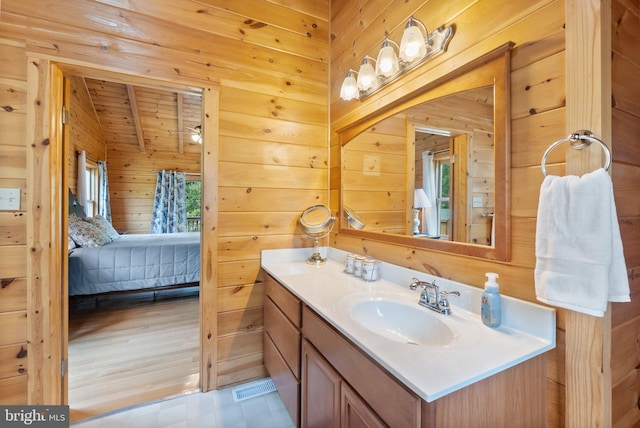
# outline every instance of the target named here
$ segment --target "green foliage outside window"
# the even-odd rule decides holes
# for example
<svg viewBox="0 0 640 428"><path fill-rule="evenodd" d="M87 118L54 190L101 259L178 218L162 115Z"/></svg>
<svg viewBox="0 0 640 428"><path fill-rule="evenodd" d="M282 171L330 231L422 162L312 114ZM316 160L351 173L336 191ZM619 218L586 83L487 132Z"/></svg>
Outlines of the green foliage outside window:
<svg viewBox="0 0 640 428"><path fill-rule="evenodd" d="M186 211L187 217L195 217L199 218L201 215L201 181L186 181Z"/></svg>

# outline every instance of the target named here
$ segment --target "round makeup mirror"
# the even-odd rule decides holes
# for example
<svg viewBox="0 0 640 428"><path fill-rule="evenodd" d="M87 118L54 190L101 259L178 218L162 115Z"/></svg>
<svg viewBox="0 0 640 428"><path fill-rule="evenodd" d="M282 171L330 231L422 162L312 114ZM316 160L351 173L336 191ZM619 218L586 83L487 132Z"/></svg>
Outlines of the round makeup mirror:
<svg viewBox="0 0 640 428"><path fill-rule="evenodd" d="M326 259L321 257L319 250L319 239L328 235L333 229L335 222L335 217L332 216L330 211L325 205L315 205L306 209L301 215L299 219L299 223L305 233L309 236L314 238L314 252L307 260L308 264L320 265L325 263Z"/></svg>

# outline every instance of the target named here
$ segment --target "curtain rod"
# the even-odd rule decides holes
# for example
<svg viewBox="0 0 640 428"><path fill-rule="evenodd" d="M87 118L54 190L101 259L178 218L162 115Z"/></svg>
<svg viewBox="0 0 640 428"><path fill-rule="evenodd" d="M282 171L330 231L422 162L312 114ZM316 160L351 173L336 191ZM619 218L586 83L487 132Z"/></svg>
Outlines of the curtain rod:
<svg viewBox="0 0 640 428"><path fill-rule="evenodd" d="M437 154L441 153L448 152L451 150L448 148L447 149L443 149L435 151L430 151L427 153L432 154Z"/></svg>
<svg viewBox="0 0 640 428"><path fill-rule="evenodd" d="M199 176L202 174L200 173L195 173L189 172L185 172L185 175L195 175ZM151 172L155 172L155 173L163 171L161 170L153 169L155 170L151 170ZM175 171L178 172L180 171Z"/></svg>
<svg viewBox="0 0 640 428"><path fill-rule="evenodd" d="M86 154L86 159L90 160L97 163L98 162L103 162L105 161L97 160L95 159L87 155ZM83 152L81 151L76 151L76 155L79 155Z"/></svg>

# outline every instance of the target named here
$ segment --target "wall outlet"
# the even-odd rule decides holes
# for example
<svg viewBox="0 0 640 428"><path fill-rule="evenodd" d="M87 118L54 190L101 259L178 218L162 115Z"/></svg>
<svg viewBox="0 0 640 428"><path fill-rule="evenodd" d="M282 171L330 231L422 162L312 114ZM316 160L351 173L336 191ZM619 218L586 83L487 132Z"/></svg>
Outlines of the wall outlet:
<svg viewBox="0 0 640 428"><path fill-rule="evenodd" d="M472 207L474 208L478 208L483 206L483 204L482 197L473 197L472 202Z"/></svg>
<svg viewBox="0 0 640 428"><path fill-rule="evenodd" d="M20 210L20 189L0 188L0 210L16 211Z"/></svg>

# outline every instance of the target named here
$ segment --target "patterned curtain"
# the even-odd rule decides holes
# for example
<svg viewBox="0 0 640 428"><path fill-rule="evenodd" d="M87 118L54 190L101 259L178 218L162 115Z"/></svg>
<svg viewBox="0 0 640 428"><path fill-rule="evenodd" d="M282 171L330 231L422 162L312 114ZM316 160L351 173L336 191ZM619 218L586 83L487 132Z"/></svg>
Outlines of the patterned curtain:
<svg viewBox="0 0 640 428"><path fill-rule="evenodd" d="M165 233L187 232L186 209L186 174L183 172L167 171L163 170L158 172L150 233L154 234Z"/></svg>
<svg viewBox="0 0 640 428"><path fill-rule="evenodd" d="M109 188L107 170L107 166L106 162L98 161L99 189L98 214L111 223L110 195Z"/></svg>

